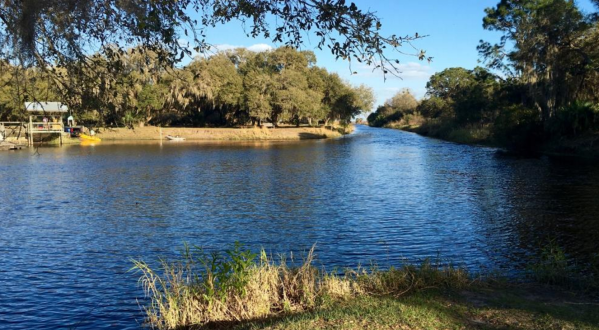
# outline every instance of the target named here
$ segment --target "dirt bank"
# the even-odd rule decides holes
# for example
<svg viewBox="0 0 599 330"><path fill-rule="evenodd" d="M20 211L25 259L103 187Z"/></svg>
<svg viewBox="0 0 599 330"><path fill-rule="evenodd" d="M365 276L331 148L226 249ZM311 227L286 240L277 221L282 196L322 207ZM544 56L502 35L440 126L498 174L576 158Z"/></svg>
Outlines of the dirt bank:
<svg viewBox="0 0 599 330"><path fill-rule="evenodd" d="M141 127L133 129L123 128L109 128L99 129L97 136L104 140L160 140L162 130L162 137L164 140L166 135L178 135L184 137L188 140L292 140L315 139L332 138L342 136L339 132L324 128L302 127L298 128L294 127L267 128L177 128Z"/></svg>

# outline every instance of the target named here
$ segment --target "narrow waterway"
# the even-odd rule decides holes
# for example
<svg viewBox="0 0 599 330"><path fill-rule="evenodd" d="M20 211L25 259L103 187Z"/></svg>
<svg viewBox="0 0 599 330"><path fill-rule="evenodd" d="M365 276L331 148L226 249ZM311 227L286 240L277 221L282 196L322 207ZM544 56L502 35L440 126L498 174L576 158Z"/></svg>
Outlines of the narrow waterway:
<svg viewBox="0 0 599 330"><path fill-rule="evenodd" d="M317 263L330 267L378 264L383 267L436 256L473 269L497 269L514 273L526 267L550 238L560 244L571 257L586 260L599 250L599 166L592 163L566 162L546 158L534 159L499 156L494 149L453 144L400 131L358 126L354 134L340 139L324 141L230 143L163 143L117 144L103 143L93 146L70 146L0 153L0 328L21 329L63 329L138 328L144 318L137 301L144 296L137 283L137 274L130 272L132 257L154 262L161 256L174 256L185 242L220 251L239 241L255 249L263 247L274 255L293 251L296 255L317 244Z"/></svg>

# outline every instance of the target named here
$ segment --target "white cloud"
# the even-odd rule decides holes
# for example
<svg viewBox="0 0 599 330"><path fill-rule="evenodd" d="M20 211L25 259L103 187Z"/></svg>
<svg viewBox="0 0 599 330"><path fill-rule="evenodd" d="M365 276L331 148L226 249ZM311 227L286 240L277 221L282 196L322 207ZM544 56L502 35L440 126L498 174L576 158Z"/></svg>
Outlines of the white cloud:
<svg viewBox="0 0 599 330"><path fill-rule="evenodd" d="M193 43L186 39L182 38L177 40L181 47L187 47L190 51L192 55L184 57L188 60L183 60L183 64L187 64L191 60L199 58L206 58L211 56L219 52L241 48L245 48L253 52L260 52L269 51L275 49L271 46L263 43L255 44L248 46L242 46L227 44L223 44L211 45L209 50L202 52L196 52L193 48Z"/></svg>
<svg viewBox="0 0 599 330"><path fill-rule="evenodd" d="M250 51L257 52L261 52L273 50L273 47L267 44L261 43L259 44L255 44L246 48Z"/></svg>
<svg viewBox="0 0 599 330"><path fill-rule="evenodd" d="M210 47L210 51L212 52L216 52L223 51L232 50L238 48L240 48L240 46L238 46L227 44L217 44L219 45L214 45Z"/></svg>
<svg viewBox="0 0 599 330"><path fill-rule="evenodd" d="M433 73L434 75L434 70L430 66L426 65L416 62L409 62L405 63L401 63L394 66L397 68L399 78L406 80L428 80ZM357 75L367 78L370 77L383 77L383 72L379 69L373 70L373 67L362 65L357 69ZM391 79L398 78L391 74L387 74L387 79Z"/></svg>
<svg viewBox="0 0 599 330"><path fill-rule="evenodd" d="M395 93L400 91L402 89L398 87L386 87L388 88L384 88L383 91L388 92Z"/></svg>
<svg viewBox="0 0 599 330"><path fill-rule="evenodd" d="M212 45L211 50L216 52L223 51L232 50L238 48L245 48L250 51L255 52L260 52L269 51L273 49L273 47L267 44L261 43L257 44L255 44L247 47L228 44L222 44Z"/></svg>
<svg viewBox="0 0 599 330"><path fill-rule="evenodd" d="M431 67L427 65L423 65L420 63L414 62L410 62L405 64L399 64L398 69L400 72L400 76L404 79L413 79L428 80L433 73Z"/></svg>

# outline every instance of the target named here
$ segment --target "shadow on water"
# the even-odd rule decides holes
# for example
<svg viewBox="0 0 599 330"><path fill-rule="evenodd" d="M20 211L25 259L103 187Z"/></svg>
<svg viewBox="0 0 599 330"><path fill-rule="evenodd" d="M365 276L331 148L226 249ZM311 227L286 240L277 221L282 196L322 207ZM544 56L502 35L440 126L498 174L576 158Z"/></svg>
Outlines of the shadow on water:
<svg viewBox="0 0 599 330"><path fill-rule="evenodd" d="M302 133L299 133L300 140L319 139L327 138L326 137L326 135L322 134L318 134L305 132L300 132Z"/></svg>

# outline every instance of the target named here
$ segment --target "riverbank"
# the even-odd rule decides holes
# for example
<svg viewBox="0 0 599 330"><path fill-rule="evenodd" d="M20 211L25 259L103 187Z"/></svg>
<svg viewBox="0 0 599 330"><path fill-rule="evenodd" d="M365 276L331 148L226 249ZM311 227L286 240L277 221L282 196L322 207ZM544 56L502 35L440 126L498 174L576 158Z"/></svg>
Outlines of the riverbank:
<svg viewBox="0 0 599 330"><path fill-rule="evenodd" d="M309 312L279 316L268 319L245 322L221 323L215 322L206 328L213 329L298 329L356 329L431 329L523 329L532 330L563 329L592 330L599 329L599 308L593 301L550 288L529 286L496 287L475 288L458 291L447 291L433 288L400 297L386 296L361 296L351 300L339 301L319 308Z"/></svg>
<svg viewBox="0 0 599 330"><path fill-rule="evenodd" d="M419 123L414 125L404 124L400 124L392 122L384 126L384 128L398 129L401 130L416 133L420 135L439 139L462 144L481 145L499 147L491 138L491 131L489 127L463 127L457 128L446 125L426 123L427 122Z"/></svg>
<svg viewBox="0 0 599 330"><path fill-rule="evenodd" d="M290 141L337 138L352 132L355 128L351 125L345 128L341 127L300 127L290 126L274 128L259 127L239 128L203 128L181 127L139 127L134 129L126 128L97 128L97 137L105 141L153 141L166 140L166 135L185 137L189 141ZM25 137L16 138L11 137L6 140L21 147L26 146L28 142ZM82 139L70 137L66 132L62 139L63 144L80 144ZM45 138L41 144L54 145L59 145L59 139L56 135ZM9 150L2 145L0 150ZM36 142L37 146L41 142Z"/></svg>
<svg viewBox="0 0 599 330"><path fill-rule="evenodd" d="M589 133L579 136L567 138L553 139L539 145L530 145L522 146L521 150L513 150L509 146L499 143L492 138L492 133L490 127L461 127L457 128L449 126L438 125L426 123L417 125L400 125L395 123L391 123L383 127L386 128L396 129L416 133L420 135L462 144L477 145L499 148L521 154L542 155L564 158L591 159L599 159L599 133Z"/></svg>
<svg viewBox="0 0 599 330"><path fill-rule="evenodd" d="M135 268L142 273L140 280L152 303L145 307L148 325L160 329L459 329L580 329L599 330L599 302L583 290L573 291L561 287L539 284L493 275L471 274L466 269L425 261L418 265L408 264L386 270L370 269L345 269L342 274L325 272L313 266L314 248L310 251L300 266L289 267L284 257L277 263L263 251L258 255L237 245L223 254L206 254L202 249L186 247L181 259L173 262L163 261L159 272L155 271L142 261L135 261ZM536 269L536 275L541 275L552 269Z"/></svg>
<svg viewBox="0 0 599 330"><path fill-rule="evenodd" d="M155 127L142 127L134 129L122 128L103 128L98 130L97 136L104 140L156 140L165 139L166 135L180 136L190 140L292 140L319 139L333 138L343 136L339 131L321 127L299 127L261 128L257 127L247 128L209 128L167 127L163 128Z"/></svg>

